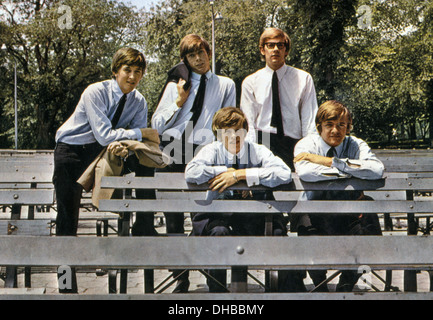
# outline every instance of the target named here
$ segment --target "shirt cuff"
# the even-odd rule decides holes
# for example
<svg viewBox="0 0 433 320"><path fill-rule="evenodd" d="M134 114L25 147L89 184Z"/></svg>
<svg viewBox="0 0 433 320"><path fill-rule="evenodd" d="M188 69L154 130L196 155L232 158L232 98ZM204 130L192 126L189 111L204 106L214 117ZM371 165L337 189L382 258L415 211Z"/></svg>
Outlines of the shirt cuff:
<svg viewBox="0 0 433 320"><path fill-rule="evenodd" d="M128 134L130 140L134 140L141 141L142 139L142 134L140 129L136 128L137 129L133 129L127 130Z"/></svg>
<svg viewBox="0 0 433 320"><path fill-rule="evenodd" d="M259 172L258 168L249 168L247 169L246 170L246 180L247 184L250 188L252 186L259 185L260 184L259 173Z"/></svg>
<svg viewBox="0 0 433 320"><path fill-rule="evenodd" d="M227 171L227 167L225 166L214 166L216 167L212 167L214 171L214 176L218 176L218 175Z"/></svg>
<svg viewBox="0 0 433 320"><path fill-rule="evenodd" d="M346 164L347 159L341 159L334 157L333 156L332 167L336 168L341 171L345 172L347 164L347 162Z"/></svg>

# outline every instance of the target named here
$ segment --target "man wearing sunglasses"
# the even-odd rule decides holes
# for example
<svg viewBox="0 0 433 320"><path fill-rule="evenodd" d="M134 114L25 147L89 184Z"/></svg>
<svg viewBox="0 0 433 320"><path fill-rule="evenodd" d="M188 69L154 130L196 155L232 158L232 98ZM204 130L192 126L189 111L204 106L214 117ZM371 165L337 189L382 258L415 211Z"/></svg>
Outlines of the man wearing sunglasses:
<svg viewBox="0 0 433 320"><path fill-rule="evenodd" d="M247 119L249 127L247 140L266 145L275 155L279 157L294 171L293 158L294 147L298 141L309 133L315 133L315 118L318 107L314 84L310 74L302 70L287 65L286 60L291 47L291 41L288 35L279 28L268 28L261 35L259 45L262 58L266 63L265 67L246 77L242 84L240 107ZM306 290L303 281L305 271L300 270L279 272L279 292L301 292ZM290 218L290 232L296 232L298 218L295 216Z"/></svg>
<svg viewBox="0 0 433 320"><path fill-rule="evenodd" d="M262 33L259 44L262 59L266 62L265 68L261 69L245 78L242 85L240 107L246 116L249 124L249 139L255 142L266 144L276 154L280 157L293 169L293 152L295 144L310 132L315 132L315 117L318 107L314 84L310 74L302 70L286 65L286 59L291 47L291 41L288 35L279 28L268 28Z"/></svg>

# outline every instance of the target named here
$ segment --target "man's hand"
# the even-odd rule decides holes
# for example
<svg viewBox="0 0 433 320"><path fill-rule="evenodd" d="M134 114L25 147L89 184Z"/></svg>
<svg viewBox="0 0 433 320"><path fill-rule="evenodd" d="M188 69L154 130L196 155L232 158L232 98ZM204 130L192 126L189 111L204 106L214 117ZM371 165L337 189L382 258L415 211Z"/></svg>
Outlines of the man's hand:
<svg viewBox="0 0 433 320"><path fill-rule="evenodd" d="M209 180L210 188L213 192L214 191L218 190L220 194L221 193L226 189L231 186L237 183L239 181L234 178L233 173L236 170L233 168L228 168L228 170Z"/></svg>
<svg viewBox="0 0 433 320"><path fill-rule="evenodd" d="M179 108L181 108L186 101L189 95L190 89L190 87L186 92L184 89L184 85L186 82L187 81L181 78L178 82L177 85L178 96L176 100L176 103Z"/></svg>
<svg viewBox="0 0 433 320"><path fill-rule="evenodd" d="M318 155L304 152L303 152L299 154L293 159L294 163L301 161L308 161L313 163L330 167L332 166L332 158Z"/></svg>
<svg viewBox="0 0 433 320"><path fill-rule="evenodd" d="M117 156L119 156L123 158L126 158L128 155L128 149L124 146L118 141L115 141L108 145L107 150L109 152Z"/></svg>

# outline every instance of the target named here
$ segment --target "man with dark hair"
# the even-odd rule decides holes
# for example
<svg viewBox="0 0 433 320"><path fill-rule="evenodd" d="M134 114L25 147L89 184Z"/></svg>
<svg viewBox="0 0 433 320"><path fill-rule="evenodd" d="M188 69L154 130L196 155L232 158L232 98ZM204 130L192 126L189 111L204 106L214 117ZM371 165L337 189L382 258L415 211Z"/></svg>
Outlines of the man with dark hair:
<svg viewBox="0 0 433 320"><path fill-rule="evenodd" d="M291 181L291 170L280 158L276 156L265 146L244 140L247 133L247 121L242 111L234 107L227 107L218 111L214 117L212 127L217 140L203 147L200 151L186 167L185 176L187 182L200 184L208 182L211 189L208 193L208 198L237 199L274 200L272 191L255 191L245 190L241 193L226 189L240 181L246 181L248 186L263 185L271 188ZM256 236L265 234L265 215L255 214L243 214L237 213L233 214L228 213L196 213L192 220L194 236L226 236L230 235L243 236ZM287 236L286 222L281 212L273 215L273 236ZM226 285L226 270L210 270L209 273L222 284ZM207 279L210 292L224 292L224 289L213 280Z"/></svg>
<svg viewBox="0 0 433 320"><path fill-rule="evenodd" d="M156 171L175 172L184 172L186 164L193 158L195 152L199 147L212 142L214 138L211 130L212 118L216 111L224 107L236 104L236 89L233 80L226 77L216 75L210 71L211 50L207 41L199 35L189 34L183 38L180 44L180 58L190 71L189 79L180 78L177 83L169 82L166 86L152 119L152 128L156 129L161 136L161 143L164 153L172 157L172 162L164 169L160 169ZM184 213L165 213L167 233L184 233ZM179 282L174 292L188 292L189 282L186 274ZM190 86L185 84L190 81Z"/></svg>
<svg viewBox="0 0 433 320"><path fill-rule="evenodd" d="M83 93L75 110L68 120L59 128L56 134L56 145L54 153L54 168L53 181L55 189L57 203L56 236L75 236L77 232L80 204L83 187L76 182L81 175L102 150L105 146L109 146L108 151L115 153L118 148L116 142L122 140L142 140L144 134L150 129L142 130L147 127L147 104L145 98L135 89L144 75L146 64L145 56L137 50L130 48L122 48L117 51L113 58L112 65L112 79L92 84ZM138 164L138 159L134 157L128 157L128 161L134 169L138 175L150 175L154 170ZM73 289L62 291L77 293L75 278Z"/></svg>

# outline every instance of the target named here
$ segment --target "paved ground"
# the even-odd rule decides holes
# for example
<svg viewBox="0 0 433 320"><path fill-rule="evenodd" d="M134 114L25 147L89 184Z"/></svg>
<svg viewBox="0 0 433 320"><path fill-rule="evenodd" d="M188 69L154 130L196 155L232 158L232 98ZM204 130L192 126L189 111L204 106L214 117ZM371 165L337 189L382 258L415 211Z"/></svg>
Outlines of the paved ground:
<svg viewBox="0 0 433 320"><path fill-rule="evenodd" d="M94 270L78 269L78 274L77 278L79 290L79 294L108 294L108 274L98 275ZM32 275L32 288L44 288L46 294L56 294L58 291L56 270L52 268L34 268ZM140 294L144 292L144 275L143 270L129 270L128 277L128 286L127 293L132 294ZM205 278L199 271L194 271L190 272L191 289L189 290L193 293L200 293L208 291ZM94 220L80 222L79 231L80 236L96 236L96 222ZM367 286L360 281L355 289L357 291L363 291L367 290L372 291L376 288L380 290L384 289L383 281L372 275L372 286ZM417 276L419 292L428 292L430 284L429 275L427 271L420 271ZM392 285L397 288L403 291L403 271L393 271L393 278ZM157 285L171 275L167 270L155 270L155 284ZM249 292L264 292L263 287L250 277L249 280ZM251 274L263 284L265 272L261 270L252 270ZM396 236L405 234L405 220L401 220L400 223L403 228L397 230L391 234ZM158 232L165 233L165 227L163 224L159 225L161 219L156 217L155 222ZM338 281L338 277L328 284L329 291L334 291ZM24 275L21 271L18 277L19 287L24 287ZM314 287L309 277L306 277L305 282L307 289L313 289ZM385 279L385 271L377 271L379 276ZM191 227L189 219L186 219L186 227L187 231ZM115 231L109 228L109 236L116 236ZM81 217L90 217L92 214L82 212ZM111 224L115 230L117 225L116 220L112 220ZM46 218L48 213L38 213L36 218L40 215ZM164 292L169 293L174 289L174 285ZM333 274L336 271L330 270L328 276ZM3 281L0 279L0 288L3 287ZM54 218L55 213L49 213L49 215ZM119 288L120 275L117 278ZM228 279L230 279L230 270L228 273Z"/></svg>

